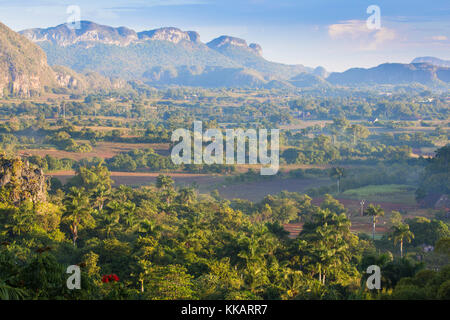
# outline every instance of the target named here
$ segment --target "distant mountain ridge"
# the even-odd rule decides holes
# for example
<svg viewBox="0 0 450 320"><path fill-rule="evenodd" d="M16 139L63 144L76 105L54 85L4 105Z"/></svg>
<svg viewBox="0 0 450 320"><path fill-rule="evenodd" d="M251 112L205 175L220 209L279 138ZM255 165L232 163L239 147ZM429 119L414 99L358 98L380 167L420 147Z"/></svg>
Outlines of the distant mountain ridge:
<svg viewBox="0 0 450 320"><path fill-rule="evenodd" d="M252 43L249 46L245 40L228 36L221 36L205 44L209 47L216 51L247 68L255 70L261 73L268 80L287 80L301 73L312 73L314 69L299 65L286 65L265 60L262 56L262 48L258 44Z"/></svg>
<svg viewBox="0 0 450 320"><path fill-rule="evenodd" d="M449 61L431 57L418 57L411 64L387 63L371 68L352 68L344 72L329 73L323 67L309 68L302 65L289 65L268 61L262 56L263 50L261 46L255 43L248 44L246 40L224 35L205 43L200 40L200 35L194 31L185 31L172 27L168 27L138 32L126 27L112 27L81 20L79 29L71 29L66 24L44 29L30 29L19 32L24 36L41 47L46 52L30 54L37 59L25 68L31 70L41 64L43 73L38 78L43 80L42 84L35 85L36 72L24 77L25 81L20 82L10 89L10 81L0 79L0 89L8 91L30 91L30 87L54 86L55 80L57 85L76 90L84 90L96 88L120 88L126 86L126 80L139 80L156 87L171 85L184 86L217 87L280 88L327 87L331 85L356 86L363 85L408 84L417 83L434 86L447 86L450 82L450 74ZM7 79L18 78L18 74L9 74ZM49 65L54 67L45 66L45 53ZM4 69L15 70L7 66L3 61Z"/></svg>
<svg viewBox="0 0 450 320"><path fill-rule="evenodd" d="M81 44L87 47L100 43L105 44L123 46L127 46L133 43L140 43L151 40L159 40L177 43L181 41L191 41L196 43L200 42L200 38L199 34L193 31L189 31L185 32L173 27L156 29L147 31L137 32L126 27L112 27L98 24L88 21L80 21L80 29L70 27L66 24L62 24L57 26L44 29L41 28L29 29L19 32L35 43L45 42L49 42L56 45L64 47L79 44Z"/></svg>
<svg viewBox="0 0 450 320"><path fill-rule="evenodd" d="M344 72L332 72L326 80L332 84L339 85L381 84L403 84L418 83L426 85L437 85L450 82L450 69L439 67L426 63L414 63L410 64L392 63L386 63L375 67L366 69L362 68L352 68Z"/></svg>
<svg viewBox="0 0 450 320"><path fill-rule="evenodd" d="M450 60L445 60L434 57L417 57L410 63L427 63L435 66L442 67L450 68Z"/></svg>
<svg viewBox="0 0 450 320"><path fill-rule="evenodd" d="M127 80L142 80L152 85L164 84L193 85L210 87L221 86L249 87L270 85L273 80L286 81L300 73L311 73L315 70L301 65L288 65L268 61L263 58L261 46L255 43L248 44L244 39L227 36L221 36L205 44L200 39L200 35L194 31L183 31L177 28L170 27L138 32L125 27L114 28L87 21L80 21L80 29L71 29L65 24L45 29L30 29L19 32L43 48L47 55L49 64L66 66L78 72L95 71L107 77L120 77ZM224 77L222 82L214 77Z"/></svg>

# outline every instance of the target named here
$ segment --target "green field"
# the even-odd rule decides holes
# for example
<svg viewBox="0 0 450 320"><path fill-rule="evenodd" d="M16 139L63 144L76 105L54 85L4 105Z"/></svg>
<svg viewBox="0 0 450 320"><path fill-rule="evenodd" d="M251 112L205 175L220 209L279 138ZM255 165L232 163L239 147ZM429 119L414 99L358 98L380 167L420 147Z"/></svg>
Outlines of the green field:
<svg viewBox="0 0 450 320"><path fill-rule="evenodd" d="M351 199L364 199L368 201L378 201L382 199L383 201L388 202L410 204L412 205L416 203L415 198L415 189L413 186L396 184L391 184L387 185L371 185L359 188L346 190L341 195L341 197Z"/></svg>

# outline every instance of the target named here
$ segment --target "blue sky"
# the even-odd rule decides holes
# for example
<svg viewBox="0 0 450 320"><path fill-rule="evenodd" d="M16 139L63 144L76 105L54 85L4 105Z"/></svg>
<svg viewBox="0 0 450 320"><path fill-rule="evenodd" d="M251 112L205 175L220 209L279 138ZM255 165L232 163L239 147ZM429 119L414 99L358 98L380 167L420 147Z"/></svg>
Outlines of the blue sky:
<svg viewBox="0 0 450 320"><path fill-rule="evenodd" d="M0 0L0 21L17 31L25 28L54 26L66 22L68 17L66 10L69 5L78 5L81 9L81 19L114 26L127 26L138 31L167 26L179 27L184 30L194 30L200 33L202 41L206 42L220 35L229 35L243 38L250 42L259 43L263 48L263 56L269 60L292 64L302 64L313 67L321 65L332 71L341 71L351 67L370 67L386 62L410 62L415 56L434 56L444 59L450 59L450 1L446 0L419 1L373 0L315 0L311 1L293 0L232 0L224 1L202 0L71 0L67 1L63 0ZM381 12L381 28L374 30L367 28L366 21L370 15L366 11L369 5L377 5Z"/></svg>

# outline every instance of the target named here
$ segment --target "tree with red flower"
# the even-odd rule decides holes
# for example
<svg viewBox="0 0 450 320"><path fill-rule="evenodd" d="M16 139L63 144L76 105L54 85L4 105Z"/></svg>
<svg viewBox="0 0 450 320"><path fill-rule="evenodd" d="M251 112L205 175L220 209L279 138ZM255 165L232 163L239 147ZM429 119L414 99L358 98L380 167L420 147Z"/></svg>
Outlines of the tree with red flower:
<svg viewBox="0 0 450 320"><path fill-rule="evenodd" d="M118 282L119 281L119 277L115 274L108 274L110 275L105 275L103 276L101 281L104 283L114 282Z"/></svg>

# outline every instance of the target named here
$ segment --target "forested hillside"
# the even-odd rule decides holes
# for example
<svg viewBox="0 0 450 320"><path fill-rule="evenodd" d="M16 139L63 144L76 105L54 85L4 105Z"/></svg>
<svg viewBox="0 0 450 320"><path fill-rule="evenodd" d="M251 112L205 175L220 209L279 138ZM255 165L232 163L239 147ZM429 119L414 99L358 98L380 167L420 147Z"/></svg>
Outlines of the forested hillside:
<svg viewBox="0 0 450 320"><path fill-rule="evenodd" d="M319 206L312 204L310 197L301 194L283 192L247 207L238 202L225 201L216 195L211 196L199 195L194 188L175 188L173 179L163 175L158 176L155 186L135 189L124 186L112 188L109 170L101 164L90 167L80 167L73 178L61 189L52 189L48 198L36 197L38 190L27 187L33 182L29 179L9 188L1 187L0 230L0 294L2 298L55 299L372 299L446 299L450 297L448 274L448 241L450 233L447 225L435 220L418 219L407 221L409 225L396 221L386 238L375 241L351 232L351 223L343 206L329 194ZM398 239L416 239L407 249L413 251L424 243L433 244L436 251L422 255L422 262L379 251L394 239L393 248L398 248ZM365 271L367 266L375 263L383 267L382 292L375 292L365 289ZM64 274L66 265L80 265L82 272L81 290L67 290ZM296 238L289 237L282 225L287 219L303 221L303 229ZM28 163L2 157L3 171L11 162L16 171L27 170ZM29 190L19 202L10 197L10 190ZM382 208L369 205L365 213L369 215L384 215ZM426 264L432 264L441 271L425 270ZM440 153L448 162L448 153ZM31 179L30 173L21 174ZM2 171L2 180L8 174ZM404 249L402 241L401 255Z"/></svg>

